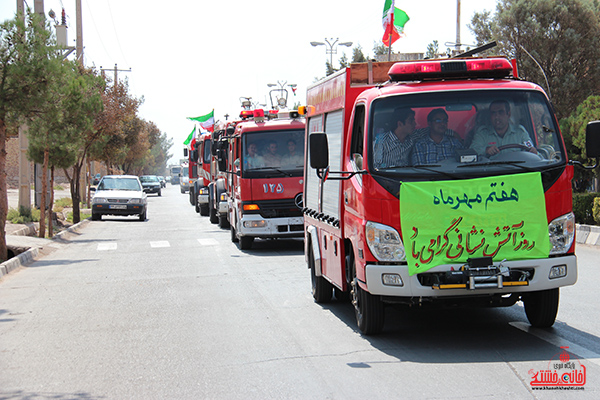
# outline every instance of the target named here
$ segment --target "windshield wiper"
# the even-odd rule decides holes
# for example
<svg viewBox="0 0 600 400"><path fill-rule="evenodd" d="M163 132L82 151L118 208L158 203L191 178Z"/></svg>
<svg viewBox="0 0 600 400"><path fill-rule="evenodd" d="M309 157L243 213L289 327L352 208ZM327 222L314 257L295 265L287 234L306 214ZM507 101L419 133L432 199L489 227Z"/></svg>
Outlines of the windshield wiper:
<svg viewBox="0 0 600 400"><path fill-rule="evenodd" d="M281 170L275 167L262 167L258 168L253 168L246 171L248 172L252 172L262 170L273 170L278 172L285 176L292 177L293 175L293 174Z"/></svg>
<svg viewBox="0 0 600 400"><path fill-rule="evenodd" d="M466 164L458 166L457 168L463 168L476 167L496 165L509 165L513 166L518 167L526 171L533 172L537 171L537 169L531 168L523 165L519 165L525 163L525 161L489 161L491 162Z"/></svg>
<svg viewBox="0 0 600 400"><path fill-rule="evenodd" d="M409 169L407 168L416 169L422 169L427 171L432 172L449 177L453 179L463 179L462 177L457 175L446 172L442 170L434 169L432 168L438 168L442 166L438 164L422 164L420 165L413 165L399 166L393 167L379 168L378 171L393 171L397 169Z"/></svg>

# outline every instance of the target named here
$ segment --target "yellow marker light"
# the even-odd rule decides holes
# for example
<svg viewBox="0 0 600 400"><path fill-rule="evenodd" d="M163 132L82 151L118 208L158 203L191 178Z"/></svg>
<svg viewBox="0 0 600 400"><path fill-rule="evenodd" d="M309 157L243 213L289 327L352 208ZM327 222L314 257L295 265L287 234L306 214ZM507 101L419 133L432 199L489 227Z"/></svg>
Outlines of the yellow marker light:
<svg viewBox="0 0 600 400"><path fill-rule="evenodd" d="M247 204L243 205L243 210L246 211L256 211L260 209L258 205L256 204Z"/></svg>

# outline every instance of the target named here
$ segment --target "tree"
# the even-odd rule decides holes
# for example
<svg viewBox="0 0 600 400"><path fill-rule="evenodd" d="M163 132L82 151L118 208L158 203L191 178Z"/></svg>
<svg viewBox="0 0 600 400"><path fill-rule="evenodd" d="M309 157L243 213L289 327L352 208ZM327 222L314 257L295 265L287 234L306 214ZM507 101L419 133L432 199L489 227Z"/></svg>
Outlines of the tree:
<svg viewBox="0 0 600 400"><path fill-rule="evenodd" d="M375 55L387 55L389 51L389 47L380 42L374 42L374 44L373 51Z"/></svg>
<svg viewBox="0 0 600 400"><path fill-rule="evenodd" d="M430 59L438 58L437 57L439 53L439 45L437 40L434 40L433 42L428 45L427 50L425 57L425 58Z"/></svg>
<svg viewBox="0 0 600 400"><path fill-rule="evenodd" d="M517 59L520 77L538 83L548 91L559 118L567 117L584 99L600 90L600 4L594 0L499 0L494 16L490 18L485 12L475 14L470 25L480 44L494 36L499 44L499 52Z"/></svg>
<svg viewBox="0 0 600 400"><path fill-rule="evenodd" d="M339 62L340 64L340 68L337 70L340 70L348 67L349 65L348 59L345 53L344 52L340 58Z"/></svg>
<svg viewBox="0 0 600 400"><path fill-rule="evenodd" d="M367 58L363 53L362 48L359 44L358 46L354 47L352 53L352 63L356 63L367 62Z"/></svg>
<svg viewBox="0 0 600 400"><path fill-rule="evenodd" d="M0 260L6 260L7 254L5 231L6 217L8 209L6 173L6 138L7 126L16 127L19 122L28 117L34 116L47 101L49 81L52 60L56 57L56 48L49 29L44 23L40 16L28 10L26 16L18 15L15 19L6 21L0 25Z"/></svg>

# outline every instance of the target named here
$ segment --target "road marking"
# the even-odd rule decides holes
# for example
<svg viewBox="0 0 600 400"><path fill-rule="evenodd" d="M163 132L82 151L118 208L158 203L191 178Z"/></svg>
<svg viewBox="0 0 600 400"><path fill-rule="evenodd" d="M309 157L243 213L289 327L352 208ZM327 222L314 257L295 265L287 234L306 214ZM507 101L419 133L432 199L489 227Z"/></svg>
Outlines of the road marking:
<svg viewBox="0 0 600 400"><path fill-rule="evenodd" d="M169 241L152 241L151 240L150 245L152 248L161 248L170 247L170 245Z"/></svg>
<svg viewBox="0 0 600 400"><path fill-rule="evenodd" d="M600 355L586 348L553 334L540 329L534 328L523 322L509 322L510 325L525 332L533 335L545 341L558 347L568 346L568 351L574 353L588 361L590 361L597 365L600 365Z"/></svg>
<svg viewBox="0 0 600 400"><path fill-rule="evenodd" d="M115 250L117 249L117 243L115 242L108 242L106 243L99 243L97 247L97 249L98 251Z"/></svg>
<svg viewBox="0 0 600 400"><path fill-rule="evenodd" d="M210 238L206 239L197 239L201 246L209 246L218 245L219 243L216 239Z"/></svg>

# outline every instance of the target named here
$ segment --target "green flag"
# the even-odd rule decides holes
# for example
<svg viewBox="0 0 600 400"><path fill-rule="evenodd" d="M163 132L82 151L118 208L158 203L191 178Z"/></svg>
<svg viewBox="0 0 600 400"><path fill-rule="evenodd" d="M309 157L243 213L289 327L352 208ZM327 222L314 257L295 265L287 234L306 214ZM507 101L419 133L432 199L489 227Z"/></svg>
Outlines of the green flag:
<svg viewBox="0 0 600 400"><path fill-rule="evenodd" d="M190 144L194 137L196 133L196 127L195 125L192 131L187 138L183 143L186 146Z"/></svg>
<svg viewBox="0 0 600 400"><path fill-rule="evenodd" d="M214 110L209 113L205 115L197 117L188 117L188 119L199 122L207 122L209 119L214 118Z"/></svg>
<svg viewBox="0 0 600 400"><path fill-rule="evenodd" d="M439 265L466 262L468 258L492 257L494 261L545 258L549 257L550 245L544 193L539 172L455 181L419 182L402 182L400 193L400 209L402 233L410 275L424 272Z"/></svg>

